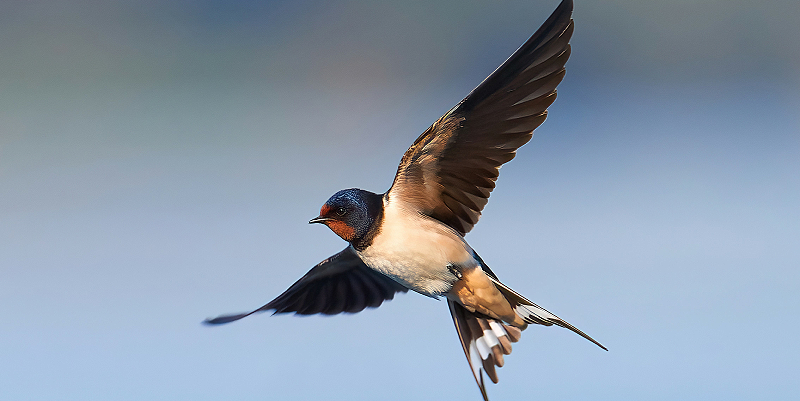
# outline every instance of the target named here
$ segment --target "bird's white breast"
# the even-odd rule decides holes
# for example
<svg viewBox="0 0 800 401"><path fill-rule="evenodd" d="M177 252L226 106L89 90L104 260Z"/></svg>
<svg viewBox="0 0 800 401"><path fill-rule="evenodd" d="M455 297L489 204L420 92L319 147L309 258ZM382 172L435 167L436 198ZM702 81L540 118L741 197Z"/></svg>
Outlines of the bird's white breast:
<svg viewBox="0 0 800 401"><path fill-rule="evenodd" d="M420 293L431 296L441 295L449 290L456 278L448 268L449 266L474 267L477 263L469 246L459 234L449 227L438 221L403 207L399 202L384 202L384 215L380 231L373 239L371 244L358 255L370 267L390 277L409 288Z"/></svg>

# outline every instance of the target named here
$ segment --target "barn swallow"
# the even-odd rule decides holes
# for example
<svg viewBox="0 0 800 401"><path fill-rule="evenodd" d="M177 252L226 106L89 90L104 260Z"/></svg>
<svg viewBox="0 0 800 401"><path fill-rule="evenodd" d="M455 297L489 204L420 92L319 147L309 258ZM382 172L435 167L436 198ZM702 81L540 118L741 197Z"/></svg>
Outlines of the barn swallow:
<svg viewBox="0 0 800 401"><path fill-rule="evenodd" d="M344 250L318 264L274 300L249 313L222 316L207 320L208 324L228 323L258 312L272 310L275 314L293 312L299 315L352 313L379 306L399 292L413 291L434 298L446 298L464 352L484 400L488 400L483 377L484 372L494 383L498 382L496 367L503 367L504 358L529 324L555 325L567 328L606 350L604 346L572 325L529 300L502 283L464 238L477 222L495 184L501 165L513 159L518 149L532 138L533 130L545 121L548 106L556 99L556 88L565 75L565 65L570 55L569 41L573 32L572 0L564 0L540 28L507 60L465 98L419 136L403 156L392 185L387 192L380 194L354 188L337 192L321 206L320 214L308 222L324 224L349 244Z"/></svg>

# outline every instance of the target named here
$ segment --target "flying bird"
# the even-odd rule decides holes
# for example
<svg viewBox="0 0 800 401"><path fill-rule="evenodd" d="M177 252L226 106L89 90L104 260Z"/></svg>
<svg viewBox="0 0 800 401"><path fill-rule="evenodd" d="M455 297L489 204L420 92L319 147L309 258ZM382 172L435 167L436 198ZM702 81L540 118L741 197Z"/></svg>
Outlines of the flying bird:
<svg viewBox="0 0 800 401"><path fill-rule="evenodd" d="M517 149L532 139L533 130L545 121L547 109L556 99L556 88L565 75L565 65L570 55L569 41L573 32L572 0L564 0L538 30L509 58L465 98L421 134L404 154L390 189L382 195L355 188L338 191L324 203L318 216L308 222L324 224L349 244L345 249L318 264L274 300L251 312L205 320L209 324L229 323L257 312L294 313L302 315L352 313L379 306L399 292L413 291L434 298L446 298L464 352L484 400L488 400L484 380L484 372L494 383L498 382L496 367L503 367L504 360L529 324L555 325L567 328L606 350L604 346L564 320L534 303L505 285L464 239L477 222L495 184L501 165L514 159Z"/></svg>

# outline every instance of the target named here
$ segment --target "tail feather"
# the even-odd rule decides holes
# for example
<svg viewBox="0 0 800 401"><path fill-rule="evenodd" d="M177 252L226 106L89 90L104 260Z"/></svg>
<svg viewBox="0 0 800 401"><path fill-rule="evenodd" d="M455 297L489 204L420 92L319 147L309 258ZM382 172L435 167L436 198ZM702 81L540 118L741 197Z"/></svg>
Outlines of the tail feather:
<svg viewBox="0 0 800 401"><path fill-rule="evenodd" d="M500 321L475 312L471 312L456 302L448 299L448 303L460 341L477 384L485 401L488 401L483 374L484 372L494 383L498 382L496 367L502 367L504 363L504 355L508 355L512 352L511 343L520 340L521 331L515 327L509 326Z"/></svg>
<svg viewBox="0 0 800 401"><path fill-rule="evenodd" d="M527 323L538 324L548 326L556 325L570 330L590 341L608 352L607 348L574 326L524 297L510 288L503 284L499 280L490 277L491 280L511 304L517 314Z"/></svg>

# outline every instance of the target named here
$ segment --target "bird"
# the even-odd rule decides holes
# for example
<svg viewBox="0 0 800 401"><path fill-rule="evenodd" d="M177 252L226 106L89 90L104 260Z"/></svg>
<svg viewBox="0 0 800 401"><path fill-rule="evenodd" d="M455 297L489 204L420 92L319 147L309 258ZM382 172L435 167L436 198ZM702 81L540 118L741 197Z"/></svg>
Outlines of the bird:
<svg viewBox="0 0 800 401"><path fill-rule="evenodd" d="M338 191L322 205L319 215L308 222L323 224L348 243L345 249L321 262L269 303L250 312L207 319L205 323L213 325L229 323L258 312L271 311L275 314L293 313L301 315L355 313L378 305L410 290L435 299L446 299L460 342L483 399L488 401L484 374L494 383L498 382L497 370L529 324L561 326L574 332L607 351L604 346L574 326L504 285L464 238L478 221L498 178L500 166L514 158L518 149L532 138L534 129L545 121L547 109L556 99L556 88L565 76L565 65L571 53L570 41L574 28L572 0L563 0L538 30L501 65L461 101L436 121L416 139L402 157L390 189L381 194L355 188Z"/></svg>

